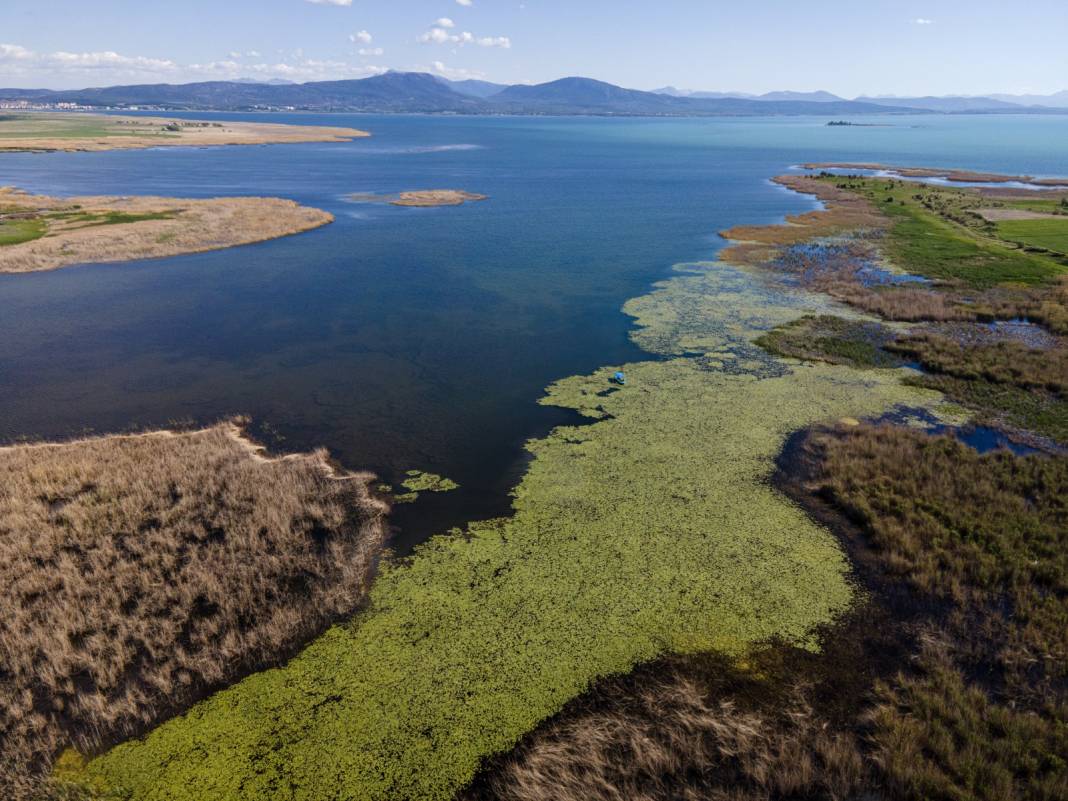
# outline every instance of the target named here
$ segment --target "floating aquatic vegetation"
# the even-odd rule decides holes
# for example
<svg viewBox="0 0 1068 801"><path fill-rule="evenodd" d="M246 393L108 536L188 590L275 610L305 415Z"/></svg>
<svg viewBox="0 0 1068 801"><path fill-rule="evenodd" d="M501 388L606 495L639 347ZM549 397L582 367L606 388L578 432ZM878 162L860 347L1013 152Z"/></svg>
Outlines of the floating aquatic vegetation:
<svg viewBox="0 0 1068 801"><path fill-rule="evenodd" d="M833 301L823 296L776 284L769 278L756 275L748 268L712 262L680 265L675 268L681 275L656 284L652 293L629 300L623 307L625 313L635 318L637 328L630 334L634 342L647 351L666 356L701 354L713 358L717 355L735 355L761 333L788 322L805 313L826 313L838 308Z"/></svg>
<svg viewBox="0 0 1068 801"><path fill-rule="evenodd" d="M436 474L417 470L410 470L406 472L407 478L400 484L411 492L445 492L458 489L460 485L454 481Z"/></svg>
<svg viewBox="0 0 1068 801"><path fill-rule="evenodd" d="M260 673L212 697L138 741L128 742L89 763L88 775L131 797L159 799L265 799L279 796L448 799L470 779L484 757L503 750L599 677L619 673L662 653L714 650L736 655L769 638L814 648L813 627L834 617L852 602L847 563L833 537L767 483L788 433L822 419L878 415L898 405L937 404L937 394L902 386L889 371L859 371L823 364L792 371L768 371L749 341L762 331L826 302L800 294L775 293L741 269L694 268L627 306L643 326L634 338L657 353L698 352L700 356L625 364L626 390L603 392L617 366L556 382L540 402L574 409L598 422L561 428L527 445L534 458L514 494L514 517L471 524L466 531L435 537L400 564L386 565L372 591L370 608L349 624L331 629L283 668ZM714 360L739 364L736 373L708 368Z"/></svg>

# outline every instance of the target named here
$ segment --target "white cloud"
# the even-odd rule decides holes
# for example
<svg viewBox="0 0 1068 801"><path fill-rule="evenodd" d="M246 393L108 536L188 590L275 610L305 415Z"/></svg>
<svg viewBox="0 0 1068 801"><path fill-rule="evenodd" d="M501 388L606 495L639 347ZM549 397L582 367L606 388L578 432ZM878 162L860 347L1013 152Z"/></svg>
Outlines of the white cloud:
<svg viewBox="0 0 1068 801"><path fill-rule="evenodd" d="M450 34L443 28L434 27L419 36L419 41L425 43L445 43L451 40Z"/></svg>
<svg viewBox="0 0 1068 801"><path fill-rule="evenodd" d="M473 0L456 0L456 3L461 6L467 7L471 7L473 4Z"/></svg>
<svg viewBox="0 0 1068 801"><path fill-rule="evenodd" d="M451 19L444 18L438 20L435 24L417 38L419 42L429 44L450 44L460 47L470 44L476 44L482 47L497 47L506 49L511 47L511 40L508 36L486 37L478 37L467 31L453 33L449 30L454 24ZM450 25L442 25L446 21Z"/></svg>
<svg viewBox="0 0 1068 801"><path fill-rule="evenodd" d="M348 7L352 5L352 0L305 0L309 3L323 5L330 5L342 7Z"/></svg>
<svg viewBox="0 0 1068 801"><path fill-rule="evenodd" d="M460 68L450 68L440 61L434 61L431 66L434 73L451 80L480 79L484 78L485 74L481 72Z"/></svg>
<svg viewBox="0 0 1068 801"><path fill-rule="evenodd" d="M273 62L240 62L233 58L213 62L182 64L169 59L125 55L112 51L74 53L64 51L36 52L19 45L0 43L0 72L24 84L73 86L102 85L127 82L156 81L179 82L209 78L222 80L246 77L264 78L284 78L300 81L308 81L366 77L389 71L384 67L331 60L306 59L301 52L294 52L290 58ZM380 55L380 49L368 50L367 55Z"/></svg>
<svg viewBox="0 0 1068 801"><path fill-rule="evenodd" d="M350 42L365 44L370 44L373 39L372 35L366 30L362 30L354 34L350 34L349 38Z"/></svg>
<svg viewBox="0 0 1068 801"><path fill-rule="evenodd" d="M384 54L384 48L380 47L374 48L361 48L357 51L360 56L380 56Z"/></svg>
<svg viewBox="0 0 1068 801"><path fill-rule="evenodd" d="M912 20L913 24L924 26L934 24L934 20L928 18L924 18L920 17Z"/></svg>
<svg viewBox="0 0 1068 801"><path fill-rule="evenodd" d="M455 27L455 22L451 19L447 17L442 17L437 20L435 24L438 27L450 29Z"/></svg>

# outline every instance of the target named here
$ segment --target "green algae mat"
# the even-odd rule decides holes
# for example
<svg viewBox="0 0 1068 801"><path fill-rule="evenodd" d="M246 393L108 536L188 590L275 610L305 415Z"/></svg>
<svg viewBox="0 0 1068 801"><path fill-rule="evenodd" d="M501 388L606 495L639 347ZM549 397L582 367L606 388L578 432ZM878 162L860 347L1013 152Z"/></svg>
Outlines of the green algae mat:
<svg viewBox="0 0 1068 801"><path fill-rule="evenodd" d="M750 274L722 265L694 266L627 307L640 324L634 338L659 354L691 354L625 365L627 387L609 384L616 365L552 384L541 402L576 409L593 421L588 425L563 427L528 445L534 460L515 491L513 516L437 536L404 561L388 565L374 584L369 609L349 623L329 630L284 667L259 673L207 699L182 716L91 761L80 777L136 801L196 801L360 799L448 799L472 777L483 758L505 749L601 676L621 672L665 652L716 649L735 655L772 636L813 648L812 631L852 603L847 561L832 536L769 486L774 460L790 432L819 420L880 414L898 404L935 404L936 394L901 385L896 371L790 364L760 353L750 341L763 330L823 307L818 299L768 289Z"/></svg>

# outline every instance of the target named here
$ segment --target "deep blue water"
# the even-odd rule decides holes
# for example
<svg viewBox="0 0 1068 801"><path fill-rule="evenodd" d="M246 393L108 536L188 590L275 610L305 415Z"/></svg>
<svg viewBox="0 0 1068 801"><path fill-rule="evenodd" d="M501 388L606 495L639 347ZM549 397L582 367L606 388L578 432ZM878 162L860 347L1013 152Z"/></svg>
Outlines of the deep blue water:
<svg viewBox="0 0 1068 801"><path fill-rule="evenodd" d="M463 490L427 500L398 515L404 544L443 526L503 512L523 461L522 442L571 417L535 403L545 385L560 377L643 356L628 341L629 322L619 308L680 262L712 258L721 245L715 232L732 224L769 222L813 206L767 180L803 160L861 160L1048 175L1068 173L1068 117L887 117L894 127L826 127L824 118L698 120L275 115L273 121L365 127L374 137L349 143L62 154L11 154L0 157L0 183L53 194L278 195L326 209L338 216L334 225L291 238L213 253L0 278L0 440L163 425L173 420L211 421L232 413L249 413L277 447L299 449L325 444L345 466L377 469L389 481L409 467L440 472L462 483ZM345 201L347 193L387 193L419 188L455 188L488 194L489 201L455 208L409 209Z"/></svg>

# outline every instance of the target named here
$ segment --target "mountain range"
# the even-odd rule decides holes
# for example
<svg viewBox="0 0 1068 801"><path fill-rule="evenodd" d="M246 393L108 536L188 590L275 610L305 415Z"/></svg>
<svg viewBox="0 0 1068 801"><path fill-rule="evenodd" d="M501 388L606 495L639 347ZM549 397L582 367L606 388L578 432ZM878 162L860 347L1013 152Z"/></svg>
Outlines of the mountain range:
<svg viewBox="0 0 1068 801"><path fill-rule="evenodd" d="M589 78L571 77L535 85L506 85L477 80L452 81L424 73L390 72L364 79L295 83L246 79L180 84L152 84L61 90L0 89L0 102L22 102L32 104L75 104L83 107L120 109L133 107L166 110L260 110L279 109L391 113L644 115L649 116L780 115L836 115L886 113L1007 113L1068 112L1068 91L1049 96L1024 96L1021 103L1005 97L842 98L827 92L774 92L758 95L723 92L689 92L668 87L653 92L629 89Z"/></svg>

